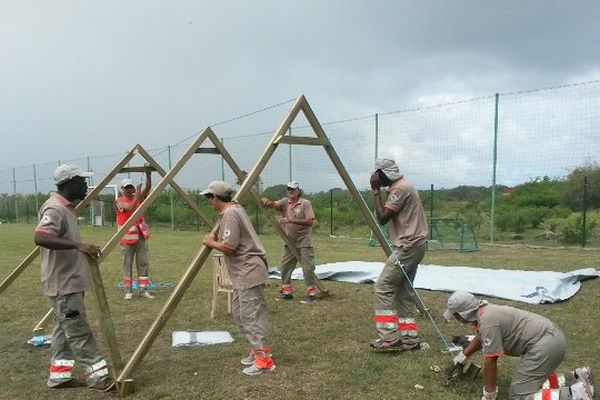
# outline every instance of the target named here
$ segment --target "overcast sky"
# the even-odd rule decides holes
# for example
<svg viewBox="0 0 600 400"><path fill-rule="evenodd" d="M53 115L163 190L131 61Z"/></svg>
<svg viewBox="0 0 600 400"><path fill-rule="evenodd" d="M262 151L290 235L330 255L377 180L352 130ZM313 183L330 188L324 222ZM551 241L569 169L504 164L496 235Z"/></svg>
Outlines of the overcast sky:
<svg viewBox="0 0 600 400"><path fill-rule="evenodd" d="M121 152L139 142L149 149L173 144L208 125L305 94L322 122L505 92L600 79L600 1L398 1L134 1L52 1L0 0L0 134L2 150L0 170L50 161ZM287 110L286 106L263 118L255 118L242 129L250 134L274 129Z"/></svg>

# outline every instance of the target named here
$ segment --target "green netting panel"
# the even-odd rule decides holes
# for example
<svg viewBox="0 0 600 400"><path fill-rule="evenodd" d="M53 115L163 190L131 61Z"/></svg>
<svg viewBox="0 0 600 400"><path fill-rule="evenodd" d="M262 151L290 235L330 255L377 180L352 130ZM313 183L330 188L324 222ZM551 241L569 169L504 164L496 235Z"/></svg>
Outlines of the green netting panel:
<svg viewBox="0 0 600 400"><path fill-rule="evenodd" d="M428 249L432 250L437 249L455 249L461 252L469 252L478 251L477 242L473 231L470 225L463 219L435 218L428 218L429 232Z"/></svg>

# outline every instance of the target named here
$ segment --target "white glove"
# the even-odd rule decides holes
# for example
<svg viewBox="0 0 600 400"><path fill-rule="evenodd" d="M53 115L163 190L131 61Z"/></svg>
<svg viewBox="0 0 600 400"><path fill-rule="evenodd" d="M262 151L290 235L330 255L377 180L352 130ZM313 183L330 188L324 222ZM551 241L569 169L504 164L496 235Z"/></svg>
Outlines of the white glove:
<svg viewBox="0 0 600 400"><path fill-rule="evenodd" d="M453 359L454 366L455 365L460 364L464 364L467 359L467 357L461 350Z"/></svg>
<svg viewBox="0 0 600 400"><path fill-rule="evenodd" d="M487 392L485 386L483 388L483 395L481 399L482 400L496 400L498 392L498 389L496 385L495 390L494 392Z"/></svg>

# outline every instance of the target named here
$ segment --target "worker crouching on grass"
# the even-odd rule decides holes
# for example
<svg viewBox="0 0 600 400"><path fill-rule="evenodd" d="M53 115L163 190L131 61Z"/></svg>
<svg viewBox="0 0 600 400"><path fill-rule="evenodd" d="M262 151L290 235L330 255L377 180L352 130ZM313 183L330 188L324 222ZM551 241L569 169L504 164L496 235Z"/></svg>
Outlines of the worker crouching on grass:
<svg viewBox="0 0 600 400"><path fill-rule="evenodd" d="M521 357L517 371L513 374L508 395L509 400L590 400L593 395L593 385L590 367L584 367L559 375L554 372L564 358L566 350L566 340L561 330L545 317L511 307L491 304L484 300L479 300L469 293L458 291L450 296L444 316L447 320L454 318L463 323L471 323L477 331L475 339L453 359L455 364L467 364L469 356L481 349L484 359L484 369L485 383L482 400L495 400L497 396L497 359L503 355Z"/></svg>
<svg viewBox="0 0 600 400"><path fill-rule="evenodd" d="M420 348L420 341L418 337L418 328L411 307L413 306L412 285L416 275L418 266L425 254L428 232L427 222L418 192L403 176L394 160L385 158L375 160L370 182L373 193L376 216L381 225L389 224L390 239L392 243L392 252L375 284L374 293L375 323L380 338L370 344L373 350L381 352L415 350ZM381 187L389 187L385 206L381 198Z"/></svg>
<svg viewBox="0 0 600 400"><path fill-rule="evenodd" d="M287 191L288 197L277 201L273 201L262 197L260 201L263 207L269 207L281 212L282 216L279 220L291 242L300 256L298 261L286 244L285 245L280 268L282 283L279 298L283 300L293 299L293 289L291 278L294 269L299 262L301 266L306 287L306 296L301 302L305 304L315 303L317 290L315 278L315 272L314 250L311 238L312 234L312 226L315 218L310 200L302 198L302 191L297 181L292 181L287 184Z"/></svg>
<svg viewBox="0 0 600 400"><path fill-rule="evenodd" d="M90 389L107 390L115 386L109 376L107 364L100 352L87 320L84 302L84 292L88 287L88 264L86 256L96 259L100 256L100 248L92 244L82 243L73 201L85 199L87 188L86 178L92 175L73 165L63 164L54 171L54 179L58 190L42 206L39 212L39 223L35 229L34 242L41 247L41 271L44 294L51 300L56 318L51 339L51 359L47 384L52 390L79 386L72 376L75 361L79 361L86 369L87 384Z"/></svg>
<svg viewBox="0 0 600 400"><path fill-rule="evenodd" d="M251 346L250 354L240 361L245 366L243 373L251 376L274 370L275 365L271 355L270 330L265 299L263 292L268 281L268 269L265 251L258 237L244 208L237 202L232 200L233 191L228 184L222 181L214 181L209 184L207 189L200 193L205 196L206 200L219 215L219 226L216 232L212 232L205 236L203 240L204 245L222 252L233 287L232 314L235 322L246 336Z"/></svg>

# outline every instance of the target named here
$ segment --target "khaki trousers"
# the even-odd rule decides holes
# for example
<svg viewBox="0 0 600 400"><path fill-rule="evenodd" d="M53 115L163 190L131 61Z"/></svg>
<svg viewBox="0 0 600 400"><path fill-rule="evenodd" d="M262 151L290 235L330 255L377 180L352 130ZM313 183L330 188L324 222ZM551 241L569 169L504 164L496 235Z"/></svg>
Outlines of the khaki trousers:
<svg viewBox="0 0 600 400"><path fill-rule="evenodd" d="M131 245L121 245L123 254L123 276L128 277L133 279L133 272L132 268L134 257L136 262L138 277L149 277L149 267L148 246L147 241L140 232L140 238L137 244Z"/></svg>
<svg viewBox="0 0 600 400"><path fill-rule="evenodd" d="M106 377L108 373L104 360L99 350L86 316L83 291L60 296L48 297L52 303L56 318L51 340L51 365L67 361L78 361L86 367L88 385L92 385L97 381ZM53 379L49 378L47 384L51 387L71 379Z"/></svg>
<svg viewBox="0 0 600 400"><path fill-rule="evenodd" d="M299 254L301 259L297 260L286 245L282 256L280 269L282 282L283 285L287 285L291 284L291 278L293 271L299 261L303 271L304 281L307 287L313 287L316 285L315 280L315 272L314 247L308 247L296 248L296 250Z"/></svg>
<svg viewBox="0 0 600 400"><path fill-rule="evenodd" d="M263 292L266 285L261 285L246 289L234 289L232 303L232 313L234 321L243 333L254 350L260 350L270 346L270 325L268 320L266 303Z"/></svg>
<svg viewBox="0 0 600 400"><path fill-rule="evenodd" d="M412 310L414 303L411 285L415 278L418 266L425 254L426 247L426 243L416 248L407 250L401 248L393 247L393 251L386 263L374 287L374 307L376 315L388 312L391 314L396 313L397 317L404 319L414 319ZM399 339L400 333L396 324L378 324L377 330L381 339L388 341ZM402 271L396 262L398 262L403 266L406 276Z"/></svg>
<svg viewBox="0 0 600 400"><path fill-rule="evenodd" d="M509 400L532 400L535 393L539 391L545 381L551 373L555 371L564 358L566 351L566 340L563 333L558 327L554 327L546 332L546 333L539 341L529 348L525 354L521 357L517 371L513 374L509 390ZM560 389L560 400L565 400L570 398L568 386Z"/></svg>

